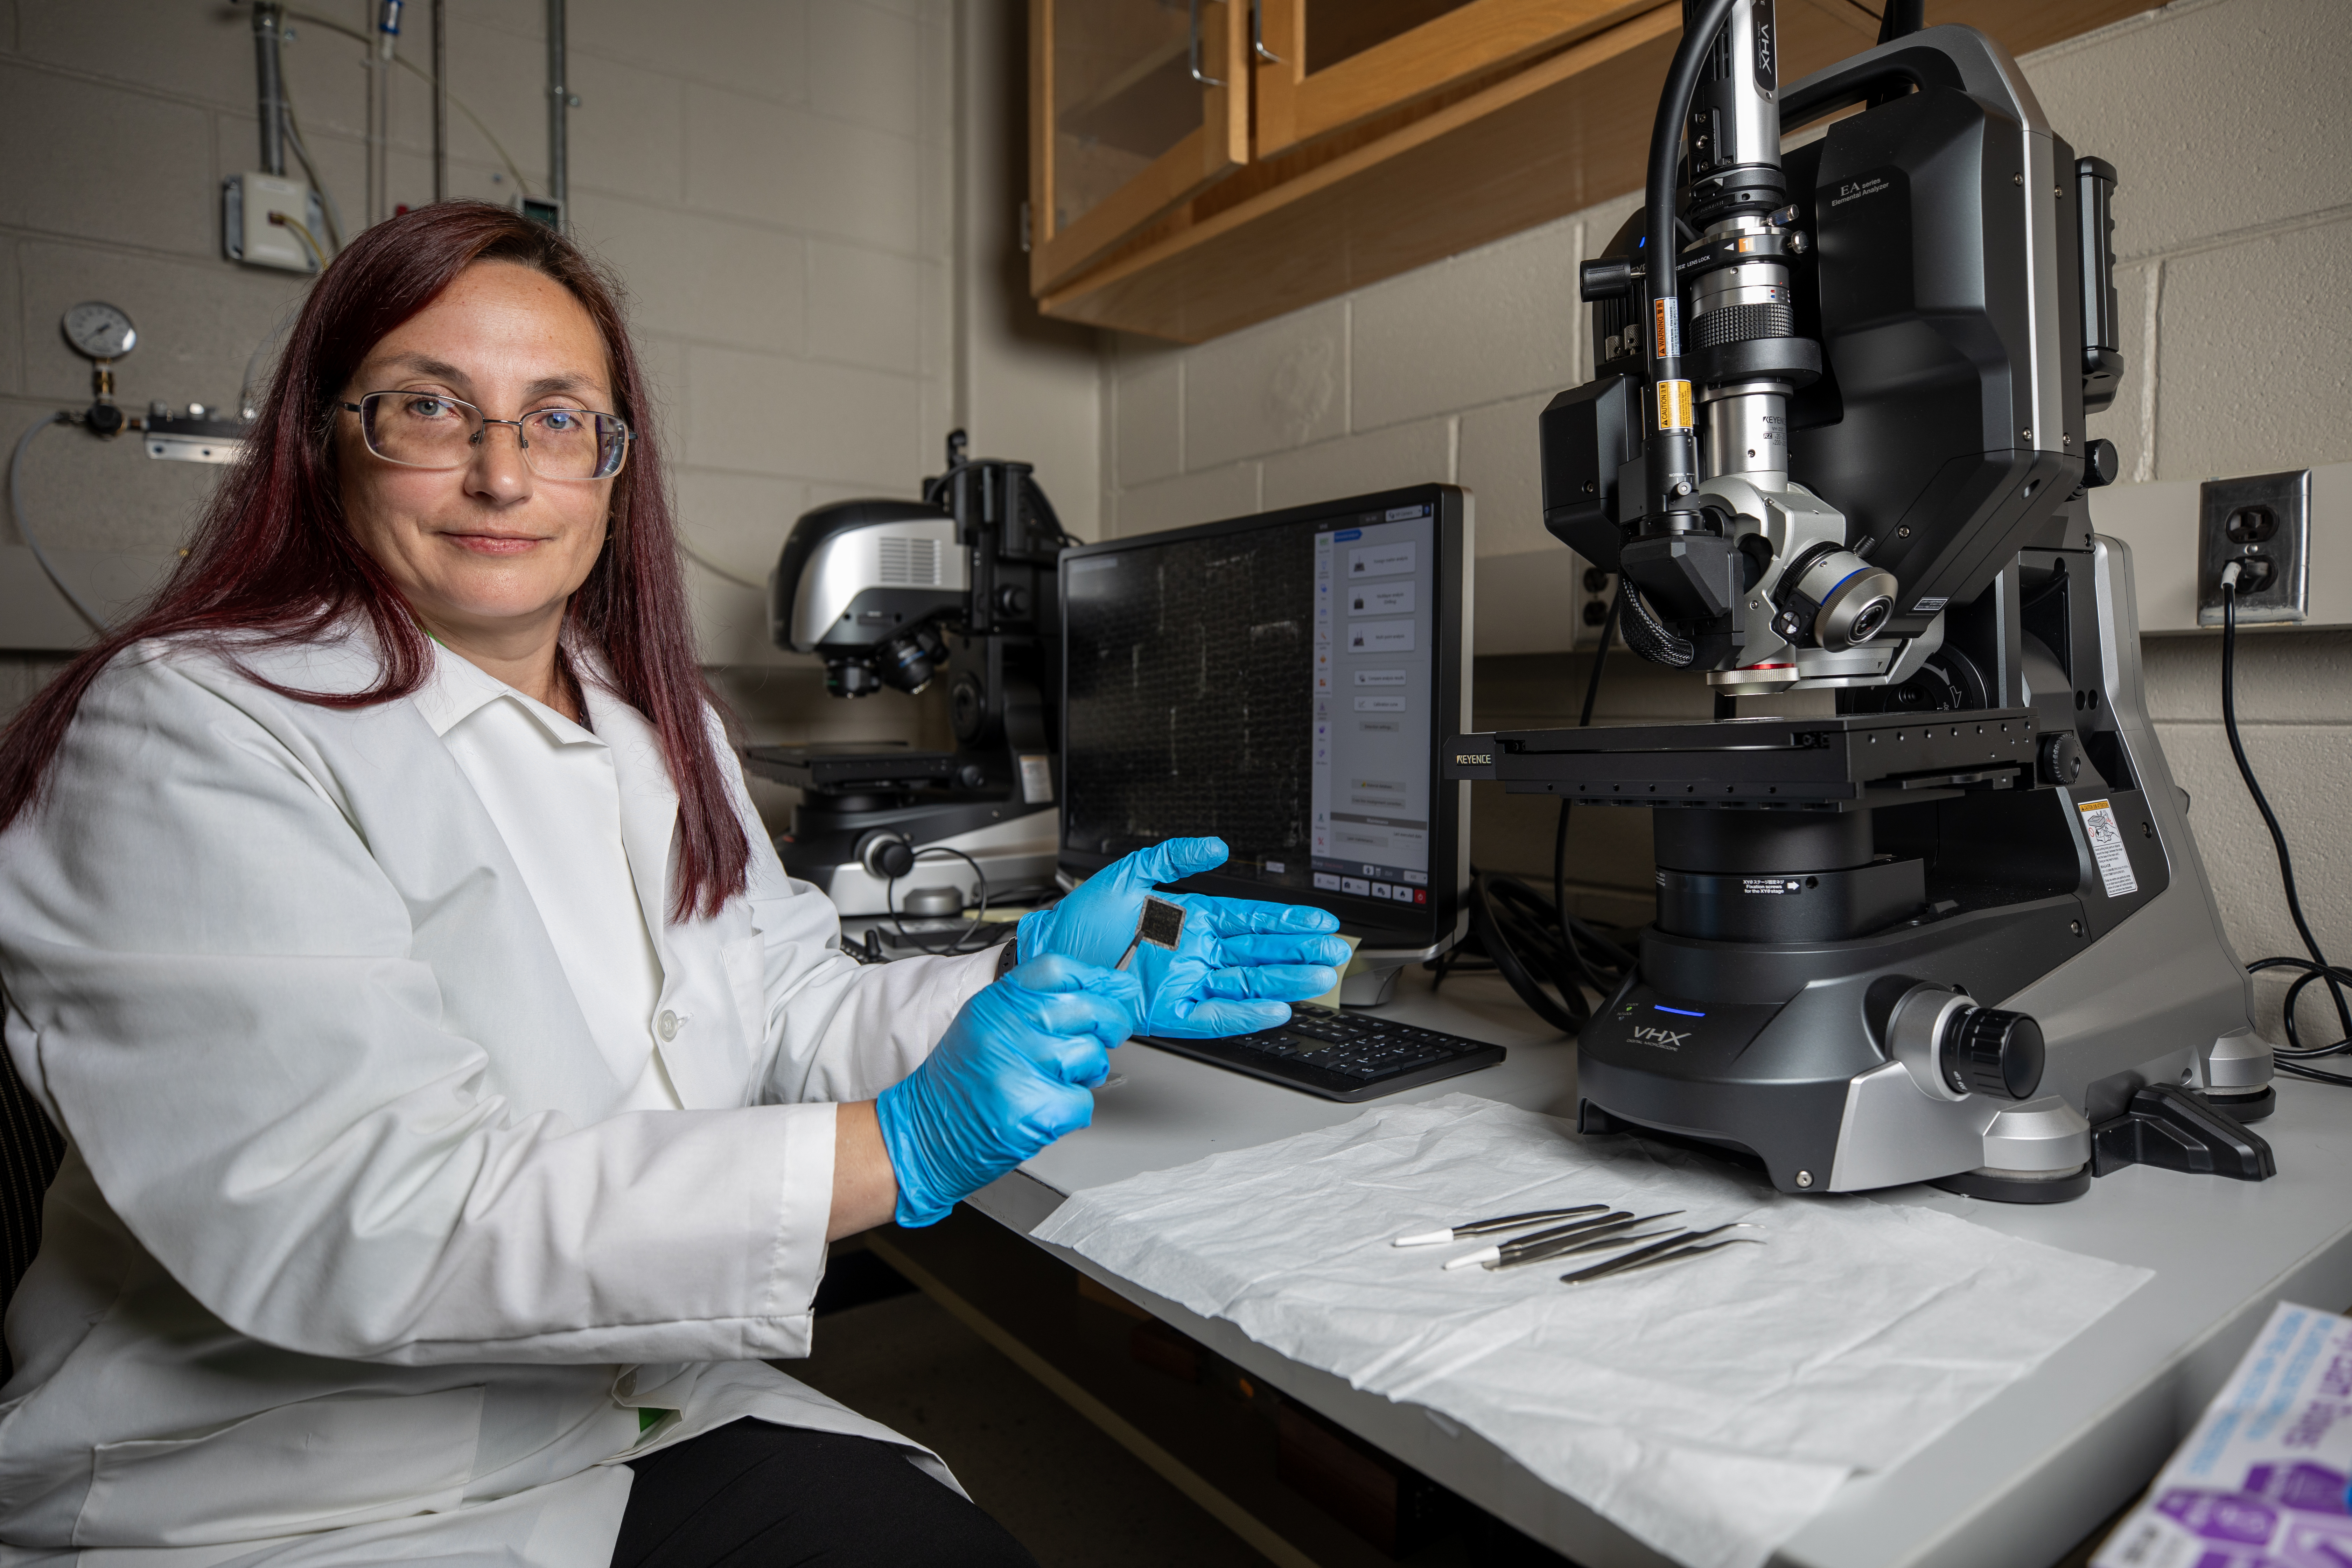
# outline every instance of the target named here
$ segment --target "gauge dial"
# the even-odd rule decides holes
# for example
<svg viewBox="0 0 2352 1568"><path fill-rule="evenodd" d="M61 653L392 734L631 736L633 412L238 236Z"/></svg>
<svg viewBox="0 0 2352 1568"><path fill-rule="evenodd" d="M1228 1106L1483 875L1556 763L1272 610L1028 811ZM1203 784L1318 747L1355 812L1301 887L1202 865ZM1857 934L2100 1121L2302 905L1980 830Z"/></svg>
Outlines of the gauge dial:
<svg viewBox="0 0 2352 1568"><path fill-rule="evenodd" d="M68 308L60 323L66 338L78 352L93 360L110 360L121 358L136 346L138 332L129 315L118 307L101 301L85 301Z"/></svg>

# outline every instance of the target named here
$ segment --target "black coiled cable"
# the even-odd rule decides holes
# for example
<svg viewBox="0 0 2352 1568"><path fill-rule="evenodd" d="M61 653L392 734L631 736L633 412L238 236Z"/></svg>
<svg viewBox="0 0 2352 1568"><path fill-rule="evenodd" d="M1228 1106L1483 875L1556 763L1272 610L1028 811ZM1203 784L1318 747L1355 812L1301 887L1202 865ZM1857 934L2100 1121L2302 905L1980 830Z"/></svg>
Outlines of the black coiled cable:
<svg viewBox="0 0 2352 1568"><path fill-rule="evenodd" d="M1629 579L1620 574L1618 598L1612 604L1612 617L1622 607L1624 636L1630 648L1649 662L1675 668L1687 668L1696 656L1694 644L1672 631L1656 617Z"/></svg>

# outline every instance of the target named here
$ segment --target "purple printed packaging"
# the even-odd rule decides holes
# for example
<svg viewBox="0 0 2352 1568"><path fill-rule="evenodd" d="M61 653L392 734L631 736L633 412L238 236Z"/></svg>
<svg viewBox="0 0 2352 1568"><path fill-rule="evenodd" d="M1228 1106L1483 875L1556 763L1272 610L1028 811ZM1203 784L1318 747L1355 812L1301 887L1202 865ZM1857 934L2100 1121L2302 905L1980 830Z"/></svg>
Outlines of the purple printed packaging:
<svg viewBox="0 0 2352 1568"><path fill-rule="evenodd" d="M2352 1510L2347 1507L2347 1479L2352 1479L2352 1319L2281 1302L2191 1434L2159 1474L2143 1502L2116 1529L2093 1560L2092 1568L2352 1568Z"/></svg>

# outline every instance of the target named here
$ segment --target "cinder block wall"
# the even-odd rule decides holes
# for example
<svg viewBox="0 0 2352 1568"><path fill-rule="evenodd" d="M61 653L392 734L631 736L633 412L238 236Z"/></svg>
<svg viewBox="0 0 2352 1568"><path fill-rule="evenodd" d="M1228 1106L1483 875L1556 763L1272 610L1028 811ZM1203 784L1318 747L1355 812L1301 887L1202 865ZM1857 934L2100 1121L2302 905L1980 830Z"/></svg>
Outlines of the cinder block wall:
<svg viewBox="0 0 2352 1568"><path fill-rule="evenodd" d="M2352 47L2343 0L2180 0L2021 61L2053 124L2079 148L2118 164L2117 278L2130 371L2115 406L2092 425L2120 449L2126 481L2265 472L2352 458L2352 163L2340 155ZM1104 353L1105 531L1129 533L1403 483L1445 479L1475 491L1482 611L1531 579L1567 586L1567 554L1541 529L1534 420L1549 394L1590 377L1586 312L1575 300L1576 263L1598 251L1637 203L1630 196L1193 349L1119 337ZM2305 909L2338 963L2352 955L2352 840L2336 802L2352 741L2352 635L2275 632L2248 638L2240 675L2246 743L2293 839ZM2241 957L2297 952L2265 834L2231 764L2219 721L2217 639L2200 636L2146 639L2150 701ZM1549 628L1481 615L1475 717L1479 727L1573 723L1590 656L1563 652L1572 638L1567 613ZM1580 813L1571 835L1571 876L1595 912L1636 919L1647 906L1648 832L1641 813ZM1481 866L1549 873L1552 811L1480 789L1473 842ZM1610 663L1600 713L1616 719L1703 716L1706 700L1694 684L1620 653ZM2339 1027L2307 998L2302 1016L2312 1038L2335 1039ZM2260 988L2273 1014L2283 983Z"/></svg>
<svg viewBox="0 0 2352 1568"><path fill-rule="evenodd" d="M851 494L905 494L938 466L953 410L953 0L576 0L569 6L570 178L575 232L622 275L656 387L658 424L686 528L703 652L758 734L871 738L920 734L933 714L921 703L828 701L816 666L768 647L761 586L790 521L806 507ZM89 367L60 338L58 316L78 300L108 299L133 315L142 341L117 369L120 402L233 405L249 358L298 304L307 279L228 262L220 252L219 182L257 163L250 10L183 0L0 0L0 437L89 398ZM520 178L543 192L547 156L543 5L535 0L450 0L452 194L507 201ZM138 444L58 429L41 437L26 464L25 500L47 543L157 553L173 549L221 469L145 458ZM351 234L362 225L365 80L360 43L298 16L284 60L300 125ZM422 79L395 70L392 199L414 205L431 199L429 97ZM0 654L0 712L11 711L58 661ZM360 0L310 0L295 9L362 29L369 10ZM429 68L426 6L410 5L403 54Z"/></svg>

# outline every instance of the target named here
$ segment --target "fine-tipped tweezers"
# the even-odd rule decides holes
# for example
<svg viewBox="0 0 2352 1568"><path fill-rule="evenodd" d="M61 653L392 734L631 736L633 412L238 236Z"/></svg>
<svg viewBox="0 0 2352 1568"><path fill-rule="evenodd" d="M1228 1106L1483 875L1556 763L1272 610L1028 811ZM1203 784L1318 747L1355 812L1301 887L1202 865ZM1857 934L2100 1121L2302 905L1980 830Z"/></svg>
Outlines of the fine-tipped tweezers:
<svg viewBox="0 0 2352 1568"><path fill-rule="evenodd" d="M1677 1210L1637 1217L1627 1211L1613 1211L1606 1215L1485 1248L1447 1261L1448 1270L1477 1264L1492 1270L1544 1261L1578 1247L1597 1237L1608 1237L1622 1241L1613 1235L1683 1213Z"/></svg>
<svg viewBox="0 0 2352 1568"><path fill-rule="evenodd" d="M1695 1257L1745 1242L1761 1243L1761 1237L1731 1237L1709 1243L1705 1239L1729 1229L1742 1227L1742 1222L1733 1222L1706 1230L1678 1235L1606 1261L1560 1276L1562 1283L1572 1285L1595 1281L1621 1274Z"/></svg>
<svg viewBox="0 0 2352 1568"><path fill-rule="evenodd" d="M1391 1245L1400 1247L1437 1245L1459 1239L1544 1225L1554 1221L1602 1212L1607 1206L1599 1203L1573 1207L1534 1211L1493 1217L1444 1229L1396 1237Z"/></svg>

